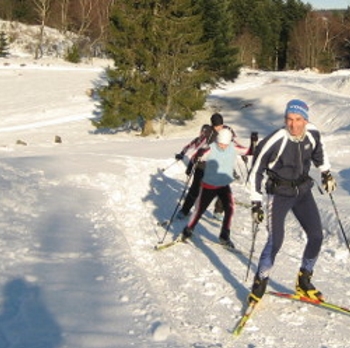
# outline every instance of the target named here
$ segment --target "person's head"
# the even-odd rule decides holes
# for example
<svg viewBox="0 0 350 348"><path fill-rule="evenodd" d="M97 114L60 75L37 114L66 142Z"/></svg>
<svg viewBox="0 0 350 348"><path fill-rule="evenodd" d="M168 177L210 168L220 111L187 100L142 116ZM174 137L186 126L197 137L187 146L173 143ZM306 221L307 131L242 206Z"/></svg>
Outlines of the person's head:
<svg viewBox="0 0 350 348"><path fill-rule="evenodd" d="M204 124L201 128L200 135L209 135L212 130L211 126L208 124Z"/></svg>
<svg viewBox="0 0 350 348"><path fill-rule="evenodd" d="M214 113L211 117L211 124L216 131L219 132L223 127L223 118L221 114L219 113Z"/></svg>
<svg viewBox="0 0 350 348"><path fill-rule="evenodd" d="M225 150L231 142L232 140L232 134L230 130L225 128L222 128L218 133L218 137L217 135L216 142L217 144L220 149Z"/></svg>
<svg viewBox="0 0 350 348"><path fill-rule="evenodd" d="M286 107L285 114L285 121L286 127L289 132L292 136L299 137L303 136L305 132L305 128L307 123L308 123L309 117L308 113L309 109L306 103L302 101L297 99L293 99L288 102Z"/></svg>

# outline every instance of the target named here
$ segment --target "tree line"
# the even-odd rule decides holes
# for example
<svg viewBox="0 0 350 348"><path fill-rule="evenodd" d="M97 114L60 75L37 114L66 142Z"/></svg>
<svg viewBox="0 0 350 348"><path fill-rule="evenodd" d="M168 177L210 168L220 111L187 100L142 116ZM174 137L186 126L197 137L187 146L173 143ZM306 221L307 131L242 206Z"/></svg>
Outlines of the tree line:
<svg viewBox="0 0 350 348"><path fill-rule="evenodd" d="M220 56L219 40L224 40L221 44L236 47L238 63L256 68L273 70L296 69L307 67L316 68L322 71L329 71L333 69L350 67L350 9L327 11L314 11L310 5L306 5L299 0L192 0L192 4L197 6L203 14L202 20L205 26L205 38L212 39L217 42L217 52ZM111 13L114 8L122 9L127 1L118 0L0 0L0 18L9 21L17 21L28 24L46 25L59 30L63 33L70 31L85 39L85 44L89 49L82 53L93 55L103 53L109 36L111 23ZM131 1L131 5L136 7L143 3L150 5L163 2L152 0L148 1Z"/></svg>
<svg viewBox="0 0 350 348"><path fill-rule="evenodd" d="M58 30L62 33L72 32L76 34L80 39L75 43L83 56L90 56L103 55L103 49L107 36L107 31L109 24L109 18L111 9L118 0L0 0L0 18L7 21L15 21L27 24L39 26L39 38L43 41L45 26L51 27ZM40 43L35 58L40 58L42 55L42 45Z"/></svg>
<svg viewBox="0 0 350 348"><path fill-rule="evenodd" d="M192 118L195 112L203 107L207 96L211 89L223 80L233 80L237 77L241 66L270 70L299 69L308 67L328 71L340 67L350 67L348 40L349 31L348 10L340 11L316 12L309 6L298 0L153 0L128 2L120 1L113 7L111 12L108 42L106 48L114 62L115 67L107 72L108 85L100 89L101 105L101 118L94 123L98 127L117 127L140 118L144 119L143 135L152 132L153 119L160 121L160 134L167 122L176 120L180 122Z"/></svg>
<svg viewBox="0 0 350 348"><path fill-rule="evenodd" d="M161 121L161 131L168 120L184 120L192 118L195 111L203 107L208 92L222 80L233 80L238 76L241 65L266 70L278 70L312 68L324 72L350 67L350 9L327 11L314 11L311 6L303 3L299 0L98 0L0 0L0 18L39 25L41 35L46 25L64 32L71 31L77 33L84 45L78 47L83 55L102 54L114 59L114 68L107 70L108 84L100 89L101 105L101 118L94 123L98 127L118 127L128 121L143 120L145 135L153 130L147 127L155 118Z"/></svg>

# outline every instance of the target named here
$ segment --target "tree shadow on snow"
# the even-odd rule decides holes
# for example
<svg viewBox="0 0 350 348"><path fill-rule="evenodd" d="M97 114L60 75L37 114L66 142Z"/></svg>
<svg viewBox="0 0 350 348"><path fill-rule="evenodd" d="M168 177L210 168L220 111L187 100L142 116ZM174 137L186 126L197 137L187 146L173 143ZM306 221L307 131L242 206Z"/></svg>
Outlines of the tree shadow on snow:
<svg viewBox="0 0 350 348"><path fill-rule="evenodd" d="M33 348L54 348L59 347L62 343L61 330L58 324L54 319L52 315L46 307L44 300L39 287L20 278L9 281L5 286L3 292L3 298L2 311L0 314L0 347Z"/></svg>

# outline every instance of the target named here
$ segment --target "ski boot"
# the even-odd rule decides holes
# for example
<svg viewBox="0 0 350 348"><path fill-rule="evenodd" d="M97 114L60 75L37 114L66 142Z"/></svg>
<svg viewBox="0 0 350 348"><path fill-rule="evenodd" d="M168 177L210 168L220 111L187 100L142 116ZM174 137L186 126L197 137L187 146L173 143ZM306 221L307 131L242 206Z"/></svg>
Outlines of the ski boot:
<svg viewBox="0 0 350 348"><path fill-rule="evenodd" d="M298 274L298 277L296 283L296 294L301 296L311 298L309 299L324 301L324 298L322 293L318 290L315 287L311 282L312 274L312 272L310 272L305 269L301 268Z"/></svg>

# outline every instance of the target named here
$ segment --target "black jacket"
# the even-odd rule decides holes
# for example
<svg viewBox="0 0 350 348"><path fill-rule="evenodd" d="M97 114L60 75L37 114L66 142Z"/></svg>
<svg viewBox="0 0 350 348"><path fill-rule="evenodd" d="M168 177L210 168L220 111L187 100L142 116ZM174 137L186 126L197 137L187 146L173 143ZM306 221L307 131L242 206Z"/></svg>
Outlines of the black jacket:
<svg viewBox="0 0 350 348"><path fill-rule="evenodd" d="M281 185L293 187L305 182L309 177L309 173L312 163L322 172L330 169L330 165L322 143L320 133L313 124L308 123L306 127L306 132L303 138L298 140L291 136L286 128L279 129L265 138L258 144L253 160L253 165L250 174L249 179L251 186L251 197L252 201L262 201L262 183L265 173L275 183L280 183ZM267 192L271 194L276 192Z"/></svg>

